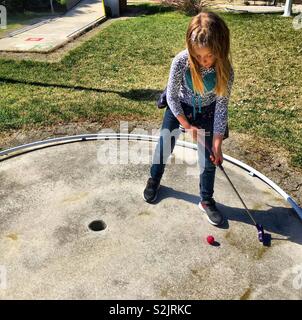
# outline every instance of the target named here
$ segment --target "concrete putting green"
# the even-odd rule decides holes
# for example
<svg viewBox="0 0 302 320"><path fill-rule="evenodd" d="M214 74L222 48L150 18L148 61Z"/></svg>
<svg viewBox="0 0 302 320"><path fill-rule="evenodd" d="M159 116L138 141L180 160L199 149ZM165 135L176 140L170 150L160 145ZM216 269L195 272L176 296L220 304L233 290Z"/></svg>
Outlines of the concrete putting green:
<svg viewBox="0 0 302 320"><path fill-rule="evenodd" d="M271 247L263 247L257 238L257 231L246 214L244 209L223 175L217 167L214 197L227 220L223 228L216 228L209 224L197 205L199 201L199 166L187 164L184 159L196 157L196 152L177 145L171 157L161 182L159 197L153 205L143 201L142 193L149 175L150 163L139 163L138 148L144 160L151 156L156 142L148 141L129 141L129 156L132 160L125 164L104 164L104 150L114 141L88 140L52 144L2 158L0 165L0 266L6 270L6 288L0 287L0 299L302 299L302 224L295 212L283 198L265 183L234 164L224 161L224 167L257 221L272 235ZM220 245L211 247L205 240L208 235L213 235ZM123 152L119 143L115 140L119 152Z"/></svg>

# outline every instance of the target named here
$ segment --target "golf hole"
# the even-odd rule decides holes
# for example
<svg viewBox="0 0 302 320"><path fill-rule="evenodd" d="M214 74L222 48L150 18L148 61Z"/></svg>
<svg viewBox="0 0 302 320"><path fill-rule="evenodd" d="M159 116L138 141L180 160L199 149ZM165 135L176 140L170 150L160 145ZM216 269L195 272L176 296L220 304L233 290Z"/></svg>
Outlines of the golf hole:
<svg viewBox="0 0 302 320"><path fill-rule="evenodd" d="M91 231L98 232L106 229L107 226L104 221L100 220L95 220L91 222L88 226L88 227Z"/></svg>

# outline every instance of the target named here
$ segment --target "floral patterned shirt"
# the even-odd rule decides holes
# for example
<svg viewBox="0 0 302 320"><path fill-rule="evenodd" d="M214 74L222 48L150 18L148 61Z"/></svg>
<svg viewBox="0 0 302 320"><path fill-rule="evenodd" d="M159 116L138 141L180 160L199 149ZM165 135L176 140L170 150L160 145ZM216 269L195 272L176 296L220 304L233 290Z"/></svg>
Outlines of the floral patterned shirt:
<svg viewBox="0 0 302 320"><path fill-rule="evenodd" d="M184 113L181 103L182 102L193 107L193 105L200 110L200 107L207 106L216 101L215 113L214 118L213 132L224 136L228 119L228 105L234 78L234 71L232 67L230 77L229 77L227 92L228 92L227 96L217 96L214 91L216 75L215 67L208 68L200 67L201 74L205 87L205 91L203 95L198 94L194 95L193 88L189 85L188 76L188 71L190 75L190 72L188 58L188 49L185 49L177 54L172 61L167 88L167 101L170 109L175 117ZM198 99L198 105L194 102L197 97Z"/></svg>

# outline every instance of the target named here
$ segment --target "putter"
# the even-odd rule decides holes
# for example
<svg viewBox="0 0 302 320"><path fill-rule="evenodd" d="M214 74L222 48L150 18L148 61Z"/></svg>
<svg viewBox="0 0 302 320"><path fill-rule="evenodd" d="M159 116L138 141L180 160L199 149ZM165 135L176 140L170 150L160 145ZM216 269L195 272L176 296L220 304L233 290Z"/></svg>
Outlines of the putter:
<svg viewBox="0 0 302 320"><path fill-rule="evenodd" d="M258 235L258 240L263 243L263 245L268 246L270 241L269 237L269 234L266 234L262 225L257 223L248 209L243 200L238 192L227 174L224 169L221 163L218 163L218 166L220 169L224 174L227 179L235 192L240 200L244 207L246 212L250 218L257 229ZM215 158L212 152L211 151L211 155Z"/></svg>
<svg viewBox="0 0 302 320"><path fill-rule="evenodd" d="M240 200L244 207L246 212L250 218L257 229L258 235L258 240L265 246L270 246L271 240L271 236L269 233L265 233L264 228L262 225L257 223L248 209L243 200L238 192L227 174L224 169L220 161L217 165L224 174L227 179L235 192ZM215 157L213 153L209 148L205 141L205 146L206 148L209 152L211 156L215 159ZM211 161L214 162L214 160Z"/></svg>

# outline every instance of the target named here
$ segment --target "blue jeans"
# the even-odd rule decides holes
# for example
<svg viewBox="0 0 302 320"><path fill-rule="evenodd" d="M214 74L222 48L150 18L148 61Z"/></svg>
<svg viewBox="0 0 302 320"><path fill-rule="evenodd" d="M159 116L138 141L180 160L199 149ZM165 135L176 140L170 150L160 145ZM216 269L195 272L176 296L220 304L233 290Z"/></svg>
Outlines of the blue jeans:
<svg viewBox="0 0 302 320"><path fill-rule="evenodd" d="M180 123L173 114L169 107L167 107L164 116L160 133L160 137L155 149L153 160L150 170L151 177L160 181L164 172L168 157L170 156L174 149L177 139L181 132L179 128ZM212 149L214 115L216 102L215 102L210 105L202 108L200 113L196 113L195 121L192 116L192 107L186 104L182 103L183 109L189 123L193 124L204 129L207 134L205 136L205 142L210 150ZM205 148L204 157L205 155L204 164L204 170L200 174L200 183L199 181L200 196L202 201L208 200L213 197L216 167L210 159L210 152ZM175 135L169 135L166 130L162 131L164 129L168 129L171 133L174 129L176 133ZM170 145L167 149L166 147L170 142ZM169 150L166 152L163 150Z"/></svg>

